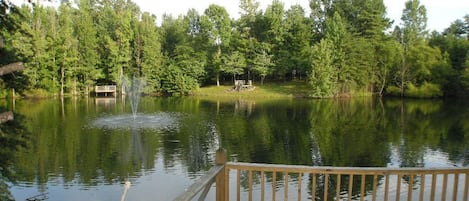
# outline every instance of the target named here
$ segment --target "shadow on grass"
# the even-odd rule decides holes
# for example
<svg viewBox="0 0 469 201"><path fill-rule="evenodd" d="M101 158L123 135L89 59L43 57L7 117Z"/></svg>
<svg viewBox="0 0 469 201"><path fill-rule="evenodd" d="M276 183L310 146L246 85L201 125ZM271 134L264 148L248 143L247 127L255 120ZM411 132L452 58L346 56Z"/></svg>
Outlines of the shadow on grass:
<svg viewBox="0 0 469 201"><path fill-rule="evenodd" d="M284 82L268 83L261 86L265 91L273 93L281 94L286 96L297 97L309 97L308 93L309 95L310 88L307 82L305 81L291 81L287 82Z"/></svg>

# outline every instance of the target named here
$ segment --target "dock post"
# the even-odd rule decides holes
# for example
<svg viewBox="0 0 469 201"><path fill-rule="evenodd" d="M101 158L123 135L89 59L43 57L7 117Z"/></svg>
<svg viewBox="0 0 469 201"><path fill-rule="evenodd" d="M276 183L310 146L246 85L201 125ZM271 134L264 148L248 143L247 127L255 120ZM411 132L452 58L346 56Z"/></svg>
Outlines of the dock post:
<svg viewBox="0 0 469 201"><path fill-rule="evenodd" d="M227 187L228 181L226 177L227 173L226 172L226 168L224 167L222 171L216 176L216 200L219 201L225 201L228 196L228 191L225 189L228 189L228 185ZM216 151L215 165L225 165L227 161L226 151L221 148Z"/></svg>

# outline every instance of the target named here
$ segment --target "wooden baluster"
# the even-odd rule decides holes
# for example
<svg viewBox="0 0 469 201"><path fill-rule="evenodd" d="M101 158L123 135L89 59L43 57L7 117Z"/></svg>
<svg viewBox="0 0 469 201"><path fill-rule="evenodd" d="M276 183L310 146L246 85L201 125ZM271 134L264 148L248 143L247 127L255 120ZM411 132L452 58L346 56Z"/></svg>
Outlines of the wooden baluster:
<svg viewBox="0 0 469 201"><path fill-rule="evenodd" d="M459 175L460 174L456 173L454 175L453 191L453 195L452 200L455 201L457 200L457 197L459 185L458 186L459 182Z"/></svg>
<svg viewBox="0 0 469 201"><path fill-rule="evenodd" d="M435 173L433 173L432 176L431 191L430 200L433 201L435 200L435 193L436 183L437 177Z"/></svg>
<svg viewBox="0 0 469 201"><path fill-rule="evenodd" d="M365 195L365 184L366 178L365 174L363 174L361 175L361 179L360 194L360 201L364 201Z"/></svg>
<svg viewBox="0 0 469 201"><path fill-rule="evenodd" d="M402 175L397 174L399 175L397 175L397 179L396 194L396 201L399 201L400 200L401 184Z"/></svg>
<svg viewBox="0 0 469 201"><path fill-rule="evenodd" d="M389 197L388 199L389 195L389 179L390 179L388 174L386 174L385 179L385 184L384 197L384 201L388 201Z"/></svg>
<svg viewBox="0 0 469 201"><path fill-rule="evenodd" d="M316 175L315 173L311 173L312 175L312 190L311 188L312 192L311 190L312 199L313 201L316 200Z"/></svg>
<svg viewBox="0 0 469 201"><path fill-rule="evenodd" d="M420 188L419 201L423 201L424 200L425 184L426 174L421 173L423 174L420 175L421 179L420 184Z"/></svg>
<svg viewBox="0 0 469 201"><path fill-rule="evenodd" d="M228 177L225 177L225 170L226 166L216 177L216 200L218 201L222 201L227 199L227 185L226 187L228 179ZM225 165L227 161L226 152L224 149L218 149L216 152L215 164L217 165L221 165L225 166Z"/></svg>
<svg viewBox="0 0 469 201"><path fill-rule="evenodd" d="M301 201L302 184L302 173L300 172L298 176L298 199L296 200Z"/></svg>
<svg viewBox="0 0 469 201"><path fill-rule="evenodd" d="M448 174L445 173L443 177L443 182L442 191L441 200L444 201L446 200L447 183L448 178Z"/></svg>
<svg viewBox="0 0 469 201"><path fill-rule="evenodd" d="M288 179L289 180L288 176L288 172L284 172L285 176L284 174L284 201L288 201L288 187L289 185L288 181L289 183Z"/></svg>
<svg viewBox="0 0 469 201"><path fill-rule="evenodd" d="M408 186L408 196L407 200L410 201L412 201L412 195L413 187L414 179L414 175L412 174L410 175L408 176L410 176L410 180Z"/></svg>
<svg viewBox="0 0 469 201"><path fill-rule="evenodd" d="M375 201L376 201L377 192L378 180L378 176L376 173L373 178L373 189L372 200Z"/></svg>
<svg viewBox="0 0 469 201"><path fill-rule="evenodd" d="M340 200L340 194L341 178L341 174L337 174L337 178L336 191L336 200Z"/></svg>
<svg viewBox="0 0 469 201"><path fill-rule="evenodd" d="M325 179L324 184L324 201L327 201L328 199L328 192L329 178L329 174L324 174L324 181Z"/></svg>
<svg viewBox="0 0 469 201"><path fill-rule="evenodd" d="M261 171L261 200L265 200L265 175L264 171Z"/></svg>

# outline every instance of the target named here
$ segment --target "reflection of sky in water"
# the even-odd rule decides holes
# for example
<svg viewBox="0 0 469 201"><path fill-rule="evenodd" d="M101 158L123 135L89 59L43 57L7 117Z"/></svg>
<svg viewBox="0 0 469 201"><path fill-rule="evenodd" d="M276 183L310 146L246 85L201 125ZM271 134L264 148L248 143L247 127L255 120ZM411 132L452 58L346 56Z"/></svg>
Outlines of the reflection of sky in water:
<svg viewBox="0 0 469 201"><path fill-rule="evenodd" d="M194 180L194 178L202 176L203 172L199 175L195 175L191 173L187 173L183 165L176 162L171 168L164 165L163 156L159 155L155 161L155 167L152 171L146 172L141 172L145 177L138 176L129 178L132 186L128 189L126 199L127 201L148 200L172 200L185 190ZM68 201L97 201L120 200L124 190L124 186L123 182L116 181L109 184L100 184L96 186L83 186L77 177L73 182L64 183L62 175L58 175L53 178L51 177L48 183L43 186L38 186L35 184L19 184L12 187L11 191L17 201L24 200L30 197L41 194L40 190L47 192L48 201L58 201L64 198Z"/></svg>
<svg viewBox="0 0 469 201"><path fill-rule="evenodd" d="M464 167L463 161L454 162L449 159L449 155L446 153L438 150L434 150L427 147L423 152L423 156L420 159L424 160L422 161L415 161L416 163L420 163L424 166L422 167L435 168L459 167ZM390 161L387 166L390 167L401 167L402 162L399 149L395 146L391 146L391 156Z"/></svg>
<svg viewBox="0 0 469 201"><path fill-rule="evenodd" d="M159 112L161 113L149 114L140 114L140 113L135 116L131 114L127 114L110 116L104 116L97 119L91 122L91 127L111 129L143 129L166 130L177 130L179 125L179 119L182 114L176 113L169 113Z"/></svg>

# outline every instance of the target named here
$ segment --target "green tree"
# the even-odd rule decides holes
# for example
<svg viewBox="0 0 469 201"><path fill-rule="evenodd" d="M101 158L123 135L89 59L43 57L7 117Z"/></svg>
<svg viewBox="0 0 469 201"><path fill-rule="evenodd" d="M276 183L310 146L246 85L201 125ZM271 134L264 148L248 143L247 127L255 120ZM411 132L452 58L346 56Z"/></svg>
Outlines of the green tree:
<svg viewBox="0 0 469 201"><path fill-rule="evenodd" d="M98 45L97 30L96 25L93 20L92 6L88 0L81 0L79 1L77 14L75 15L76 19L74 20L75 26L75 34L78 41L78 56L77 67L78 69L77 76L80 86L84 87L84 93L89 94L91 87L96 83L98 79L104 78L103 74L102 69L98 68L99 60L100 56L98 53Z"/></svg>
<svg viewBox="0 0 469 201"><path fill-rule="evenodd" d="M212 45L211 56L210 71L215 77L216 82L218 87L220 84L221 61L222 53L222 49L229 47L230 43L231 33L231 21L229 17L228 13L225 8L215 4L211 4L204 12L202 23L203 30L207 38L210 45Z"/></svg>
<svg viewBox="0 0 469 201"><path fill-rule="evenodd" d="M346 30L346 25L343 19L338 12L335 12L332 18L327 18L325 28L325 39L329 40L332 44L334 50L332 54L332 65L334 66L336 75L335 76L337 84L338 84L336 94L345 93L347 88L348 88L351 80L351 76L350 71L346 67L345 47L346 41L349 36Z"/></svg>
<svg viewBox="0 0 469 201"><path fill-rule="evenodd" d="M63 96L66 85L67 84L72 94L77 95L78 80L77 80L79 71L77 63L78 61L78 51L77 49L78 41L73 34L73 23L72 8L69 3L63 3L59 7L60 16L59 14L58 24L59 26L58 33L59 33L56 39L57 49L57 65L59 66L60 87L60 95Z"/></svg>
<svg viewBox="0 0 469 201"><path fill-rule="evenodd" d="M200 17L196 11L192 9L188 11L188 15L184 17L181 16L174 20L171 16L165 16L162 26L163 37L163 49L165 50L166 60L164 71L168 71L170 69L175 72L164 72L162 80L162 92L169 95L182 95L187 94L192 90L198 87L206 73L204 68L207 62L207 56L206 47L203 40L203 36L201 32L201 26ZM174 80L169 80L170 78Z"/></svg>
<svg viewBox="0 0 469 201"><path fill-rule="evenodd" d="M393 57L390 55L383 55L383 53L392 54L392 52L384 51L383 44L389 44L390 38L385 36L385 32L390 26L390 21L386 16L386 8L382 0L357 0L355 1L334 1L330 10L339 13L343 19L348 37L344 40L345 64L344 76L349 76L344 78L344 82L340 89L342 93L357 92L362 92L367 93L374 92L374 86L383 89L383 72L387 71L392 64L382 62L388 59L382 59ZM378 71L382 75L377 75Z"/></svg>
<svg viewBox="0 0 469 201"><path fill-rule="evenodd" d="M263 22L265 28L262 33L262 36L260 41L265 43L270 50L270 51L274 65L271 72L272 74L283 78L283 66L279 61L281 57L281 49L284 42L284 37L285 27L283 22L285 13L284 7L284 3L278 0L273 0L271 4L267 6L266 10L264 14L262 22Z"/></svg>
<svg viewBox="0 0 469 201"><path fill-rule="evenodd" d="M305 74L307 68L309 68L310 62L310 41L312 37L311 34L311 26L308 19L305 16L305 12L303 8L299 5L293 5L290 9L286 11L285 16L284 24L285 28L285 32L283 32L283 38L284 40L280 48L280 57L277 59L281 67L279 71L285 74L291 72L294 80L298 74L300 77Z"/></svg>
<svg viewBox="0 0 469 201"><path fill-rule="evenodd" d="M104 72L106 82L117 83L122 85L122 91L124 91L121 79L128 74L132 75L136 74L136 70L131 65L132 56L131 43L134 37L134 35L131 23L133 21L134 15L133 5L126 1L122 0L116 1L103 1L103 6L99 8L98 27L100 46L105 47L101 49L102 68Z"/></svg>
<svg viewBox="0 0 469 201"><path fill-rule="evenodd" d="M425 6L420 4L420 0L410 0L405 3L405 7L401 18L402 22L403 32L403 44L406 50L419 41L423 40L427 33L426 27L427 25L427 12Z"/></svg>
<svg viewBox="0 0 469 201"><path fill-rule="evenodd" d="M183 44L187 42L186 36L187 34L182 19L180 18L175 19L173 16L169 15L164 15L161 27L162 37L162 48L165 55L166 56L172 58L170 57L175 57L177 53L176 50L178 45Z"/></svg>
<svg viewBox="0 0 469 201"><path fill-rule="evenodd" d="M375 51L376 59L377 63L373 68L373 75L375 76L376 82L377 92L381 97L384 93L384 91L388 85L391 85L392 75L392 71L394 67L399 65L402 52L402 46L395 40L390 39L386 39L377 44Z"/></svg>
<svg viewBox="0 0 469 201"><path fill-rule="evenodd" d="M29 45L14 42L13 46L18 50L18 54L22 54L25 58L25 68L24 73L28 78L30 84L29 88L35 90L35 91L46 90L53 93L57 93L58 83L55 59L55 44L53 44L57 35L56 27L56 11L51 8L45 8L39 5L34 5L33 8L30 20L31 24L25 23L22 27L26 30L27 36L22 35L21 33L17 34L19 41L17 42L30 42L31 50L24 49ZM29 36L31 40L25 39Z"/></svg>
<svg viewBox="0 0 469 201"><path fill-rule="evenodd" d="M228 55L223 55L222 60L223 64L221 68L221 71L232 75L233 77L233 83L235 83L236 77L236 75L240 75L244 73L244 69L246 66L246 61L243 55L238 51L234 51L234 52Z"/></svg>
<svg viewBox="0 0 469 201"><path fill-rule="evenodd" d="M401 18L402 22L402 28L395 28L394 34L403 47L403 51L401 57L401 62L397 75L396 79L401 92L401 96L404 96L405 92L406 86L413 81L418 75L414 74L419 70L414 70L412 64L408 61L411 54L411 50L416 50L415 48L417 45L421 47L425 45L425 41L424 40L426 32L426 25L427 21L426 12L426 8L420 4L419 0L410 0L405 3L405 7Z"/></svg>
<svg viewBox="0 0 469 201"><path fill-rule="evenodd" d="M309 83L312 88L311 96L320 98L327 97L333 97L337 92L338 85L337 80L336 67L334 64L334 46L332 42L327 39L322 39L318 44L314 45L312 49L311 70L309 73Z"/></svg>
<svg viewBox="0 0 469 201"><path fill-rule="evenodd" d="M309 2L309 6L311 10L310 17L312 25L312 33L313 37L312 41L315 43L319 42L324 36L325 34L325 27L326 19L330 13L332 1L328 0L314 0L316 1L311 1Z"/></svg>
<svg viewBox="0 0 469 201"><path fill-rule="evenodd" d="M433 32L429 40L430 47L438 47L441 51L445 59L442 61L447 61L447 65L441 64L438 70L441 79L440 83L444 89L445 96L464 96L468 94L467 81L467 68L469 65L469 40L467 40L466 36L468 32L467 29L469 22L465 22L464 20L458 19L451 24L443 33Z"/></svg>
<svg viewBox="0 0 469 201"><path fill-rule="evenodd" d="M141 20L135 23L134 31L135 35L133 42L133 57L137 70L137 76L145 78L146 83L144 91L146 93L153 93L161 91L161 81L163 74L162 69L163 61L164 63L163 56L161 50L161 45L160 41L161 37L157 28L155 25L156 23L156 17L146 12L141 15Z"/></svg>
<svg viewBox="0 0 469 201"><path fill-rule="evenodd" d="M273 59L273 55L268 54L267 48L259 48L256 52L255 56L253 60L253 65L252 70L260 77L261 85L263 85L265 77L271 73L272 71L272 66L274 66Z"/></svg>

